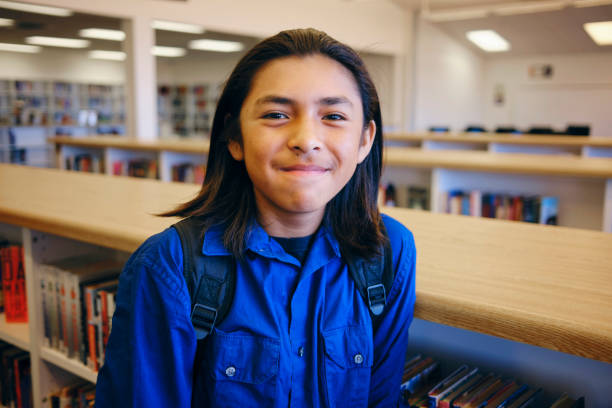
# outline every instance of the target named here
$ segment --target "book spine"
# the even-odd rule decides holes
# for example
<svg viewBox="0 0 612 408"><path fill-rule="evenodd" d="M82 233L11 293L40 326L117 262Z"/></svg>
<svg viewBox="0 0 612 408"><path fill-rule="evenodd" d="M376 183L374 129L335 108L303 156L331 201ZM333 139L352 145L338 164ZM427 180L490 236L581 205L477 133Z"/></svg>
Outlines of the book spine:
<svg viewBox="0 0 612 408"><path fill-rule="evenodd" d="M22 401L21 384L21 377L19 367L19 358L15 358L13 361L14 379L15 401L16 407L23 407Z"/></svg>
<svg viewBox="0 0 612 408"><path fill-rule="evenodd" d="M69 282L69 295L70 305L71 327L71 347L69 350L69 357L74 357L79 355L80 345L80 317L78 299L78 276L72 275Z"/></svg>
<svg viewBox="0 0 612 408"><path fill-rule="evenodd" d="M85 299L86 305L87 325L88 347L89 354L87 360L87 366L93 370L98 372L98 356L99 354L97 348L97 327L94 314L95 306L95 290L85 287Z"/></svg>
<svg viewBox="0 0 612 408"><path fill-rule="evenodd" d="M48 277L47 276L47 268L44 266L40 266L39 271L40 281L41 297L44 331L43 346L50 347L51 343L51 325L50 319L49 304L50 300L48 299L47 284Z"/></svg>
<svg viewBox="0 0 612 408"><path fill-rule="evenodd" d="M99 296L101 305L100 311L102 331L102 346L103 346L102 350L104 355L104 353L110 331L109 330L108 305L108 298L109 292L103 290L99 292Z"/></svg>

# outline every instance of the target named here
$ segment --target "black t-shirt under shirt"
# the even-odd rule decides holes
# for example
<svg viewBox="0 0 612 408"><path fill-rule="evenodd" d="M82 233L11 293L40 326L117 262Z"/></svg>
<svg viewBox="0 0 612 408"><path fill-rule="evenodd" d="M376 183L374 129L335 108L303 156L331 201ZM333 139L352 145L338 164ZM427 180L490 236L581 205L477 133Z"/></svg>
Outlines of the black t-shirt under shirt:
<svg viewBox="0 0 612 408"><path fill-rule="evenodd" d="M287 253L293 256L303 264L309 251L311 242L315 234L303 237L291 238L271 237L275 240L280 244Z"/></svg>

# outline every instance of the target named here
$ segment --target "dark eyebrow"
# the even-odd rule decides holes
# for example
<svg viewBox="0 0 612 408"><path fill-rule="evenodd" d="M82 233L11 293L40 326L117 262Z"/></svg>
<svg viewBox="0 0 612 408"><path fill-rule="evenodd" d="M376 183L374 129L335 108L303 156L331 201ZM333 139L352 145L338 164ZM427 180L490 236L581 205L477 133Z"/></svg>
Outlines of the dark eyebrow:
<svg viewBox="0 0 612 408"><path fill-rule="evenodd" d="M319 100L319 104L327 106L329 106L341 104L347 104L353 107L353 103L347 98L342 96L337 96L339 97L326 97Z"/></svg>
<svg viewBox="0 0 612 408"><path fill-rule="evenodd" d="M285 97L274 95L269 95L260 98L254 103L257 105L269 103L284 105L292 105L296 103L291 99L286 97Z"/></svg>
<svg viewBox="0 0 612 408"><path fill-rule="evenodd" d="M255 104L259 105L268 103L284 105L295 105L295 101L289 98L281 96L275 95L269 95L260 98L256 100ZM347 98L343 96L337 96L333 97L325 97L318 100L318 104L326 106L330 106L342 104L347 104L353 107L353 103Z"/></svg>

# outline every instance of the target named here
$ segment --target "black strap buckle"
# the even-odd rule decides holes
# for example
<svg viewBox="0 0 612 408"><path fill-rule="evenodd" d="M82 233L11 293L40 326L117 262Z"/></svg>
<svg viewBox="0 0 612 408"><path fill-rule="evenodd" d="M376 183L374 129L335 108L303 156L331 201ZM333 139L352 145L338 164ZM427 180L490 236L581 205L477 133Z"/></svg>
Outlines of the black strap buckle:
<svg viewBox="0 0 612 408"><path fill-rule="evenodd" d="M386 303L386 292L385 288L383 284L368 286L367 290L369 306L372 313L376 316L380 315L382 312Z"/></svg>
<svg viewBox="0 0 612 408"><path fill-rule="evenodd" d="M214 327L217 317L217 309L204 305L198 303L194 305L191 315L191 320L196 333L197 340L200 340L208 336Z"/></svg>

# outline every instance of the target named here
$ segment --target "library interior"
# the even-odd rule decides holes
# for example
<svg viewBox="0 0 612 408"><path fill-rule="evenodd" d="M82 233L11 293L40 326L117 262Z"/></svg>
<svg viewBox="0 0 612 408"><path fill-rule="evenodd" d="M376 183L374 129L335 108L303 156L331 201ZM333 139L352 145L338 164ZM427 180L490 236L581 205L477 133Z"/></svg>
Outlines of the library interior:
<svg viewBox="0 0 612 408"><path fill-rule="evenodd" d="M612 407L612 37L612 0L233 0L107 0L103 2L68 0L0 1L0 359L0 407L87 407L95 405L95 386L112 326L119 275L127 259L147 238L173 225L178 219L155 216L195 197L204 181L213 117L226 80L242 56L261 40L287 29L313 27L356 49L377 86L383 120L384 162L378 197L380 211L396 219L414 234L416 250L416 301L401 385L401 407Z"/></svg>

